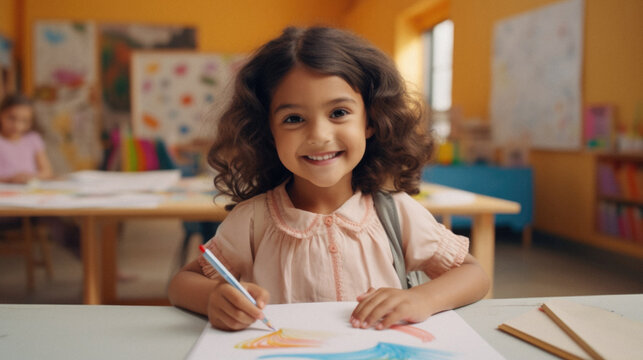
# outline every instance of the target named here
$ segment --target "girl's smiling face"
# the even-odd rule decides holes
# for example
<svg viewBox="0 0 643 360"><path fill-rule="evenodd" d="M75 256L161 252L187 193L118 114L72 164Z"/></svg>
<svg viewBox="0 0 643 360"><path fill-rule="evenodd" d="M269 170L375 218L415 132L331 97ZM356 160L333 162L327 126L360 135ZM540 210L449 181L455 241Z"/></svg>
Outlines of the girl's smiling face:
<svg viewBox="0 0 643 360"><path fill-rule="evenodd" d="M5 139L14 140L18 139L32 128L33 120L33 111L29 105L15 105L6 109L0 113L0 133Z"/></svg>
<svg viewBox="0 0 643 360"><path fill-rule="evenodd" d="M362 96L340 77L322 74L301 66L295 66L282 80L275 90L272 99L270 109L270 127L279 157L284 166L294 174L294 181L300 185L327 188L337 186L351 188L352 172L364 155L366 146L366 139L374 133L367 123L367 116Z"/></svg>

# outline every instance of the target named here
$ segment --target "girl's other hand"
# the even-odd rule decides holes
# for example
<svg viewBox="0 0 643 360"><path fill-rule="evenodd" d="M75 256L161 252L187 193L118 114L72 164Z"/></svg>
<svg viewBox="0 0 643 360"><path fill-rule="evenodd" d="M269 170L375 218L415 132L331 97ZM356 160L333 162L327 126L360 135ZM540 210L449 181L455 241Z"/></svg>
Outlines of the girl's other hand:
<svg viewBox="0 0 643 360"><path fill-rule="evenodd" d="M390 288L382 288L378 289L370 288L367 292L357 297L358 304L351 315L351 323L354 328L367 328L372 326L379 330L388 328L393 325L401 321L410 322L414 323L423 321L428 318L432 313L428 310L424 299L412 290L405 290Z"/></svg>
<svg viewBox="0 0 643 360"><path fill-rule="evenodd" d="M257 320L261 320L264 316L262 310L269 301L269 292L255 284L251 283L241 282L242 286L244 286L257 302L257 307L253 304L239 291L225 281L221 281L210 294L208 302L208 317L211 324L218 329L227 330L241 330L246 328Z"/></svg>

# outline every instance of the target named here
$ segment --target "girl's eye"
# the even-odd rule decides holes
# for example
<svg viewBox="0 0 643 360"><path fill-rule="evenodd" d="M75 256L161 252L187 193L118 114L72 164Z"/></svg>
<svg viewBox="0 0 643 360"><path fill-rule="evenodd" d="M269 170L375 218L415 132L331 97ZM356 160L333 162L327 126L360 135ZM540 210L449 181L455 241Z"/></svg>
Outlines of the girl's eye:
<svg viewBox="0 0 643 360"><path fill-rule="evenodd" d="M331 118L338 118L349 114L348 111L347 111L343 109L335 109L331 114Z"/></svg>
<svg viewBox="0 0 643 360"><path fill-rule="evenodd" d="M299 116L295 115L291 115L291 116L286 117L283 122L287 124L293 124L302 122L303 120L304 119Z"/></svg>

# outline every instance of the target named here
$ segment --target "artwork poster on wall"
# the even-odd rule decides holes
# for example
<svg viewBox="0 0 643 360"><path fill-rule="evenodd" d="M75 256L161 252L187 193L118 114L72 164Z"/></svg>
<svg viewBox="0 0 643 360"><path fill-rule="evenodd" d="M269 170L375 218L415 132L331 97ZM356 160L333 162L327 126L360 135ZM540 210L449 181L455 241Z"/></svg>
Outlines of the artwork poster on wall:
<svg viewBox="0 0 643 360"><path fill-rule="evenodd" d="M490 107L493 138L498 145L517 143L528 143L535 148L572 150L581 148L581 90L584 0L565 0L499 21L494 25L492 56L492 74Z"/></svg>
<svg viewBox="0 0 643 360"><path fill-rule="evenodd" d="M98 128L97 105L93 100L96 88L96 26L91 22L79 22L59 20L41 20L34 24L33 38L34 50L33 72L34 98L37 122L42 132L55 173L63 173L74 170L92 168L100 161L101 153Z"/></svg>
<svg viewBox="0 0 643 360"><path fill-rule="evenodd" d="M197 32L195 27L172 25L113 24L104 24L99 27L100 73L102 100L102 131L107 133L114 129L124 126L129 127L131 115L130 76L130 62L132 53L137 50L152 49L186 49L193 50L197 48Z"/></svg>
<svg viewBox="0 0 643 360"><path fill-rule="evenodd" d="M35 86L63 86L76 87L96 83L96 62L95 58L96 42L95 24L88 22L55 21L37 21L34 26L34 81Z"/></svg>
<svg viewBox="0 0 643 360"><path fill-rule="evenodd" d="M0 100L5 95L15 90L15 76L13 64L13 42L8 38L0 34Z"/></svg>
<svg viewBox="0 0 643 360"><path fill-rule="evenodd" d="M225 95L229 92L233 76L241 65L245 57L238 55L171 51L151 52L144 51L135 53L132 59L132 128L135 136L150 139L160 138L170 145L190 143L194 140L211 137L213 126L208 116L225 102Z"/></svg>

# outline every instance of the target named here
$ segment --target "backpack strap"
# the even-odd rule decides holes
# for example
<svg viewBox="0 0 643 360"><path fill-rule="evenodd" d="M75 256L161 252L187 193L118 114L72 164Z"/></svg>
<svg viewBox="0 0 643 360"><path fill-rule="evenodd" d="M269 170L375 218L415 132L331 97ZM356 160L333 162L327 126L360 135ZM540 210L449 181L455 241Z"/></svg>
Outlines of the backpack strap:
<svg viewBox="0 0 643 360"><path fill-rule="evenodd" d="M378 191L372 195L376 212L387 234L393 257L393 264L403 289L407 289L422 284L430 279L421 271L414 271L407 273L403 249L403 243L401 235L401 228L395 202L391 194L383 191Z"/></svg>
<svg viewBox="0 0 643 360"><path fill-rule="evenodd" d="M388 237L393 257L393 264L403 289L409 289L403 250L402 252L402 240L398 215L394 200L390 193L382 191L378 191L372 194L375 209L379 219L383 226Z"/></svg>
<svg viewBox="0 0 643 360"><path fill-rule="evenodd" d="M266 202L264 196L260 199L254 199L253 202L254 209L253 228L253 235L250 239L250 246L252 258L254 263L256 253L259 243L262 239L265 232L265 226L264 222Z"/></svg>

